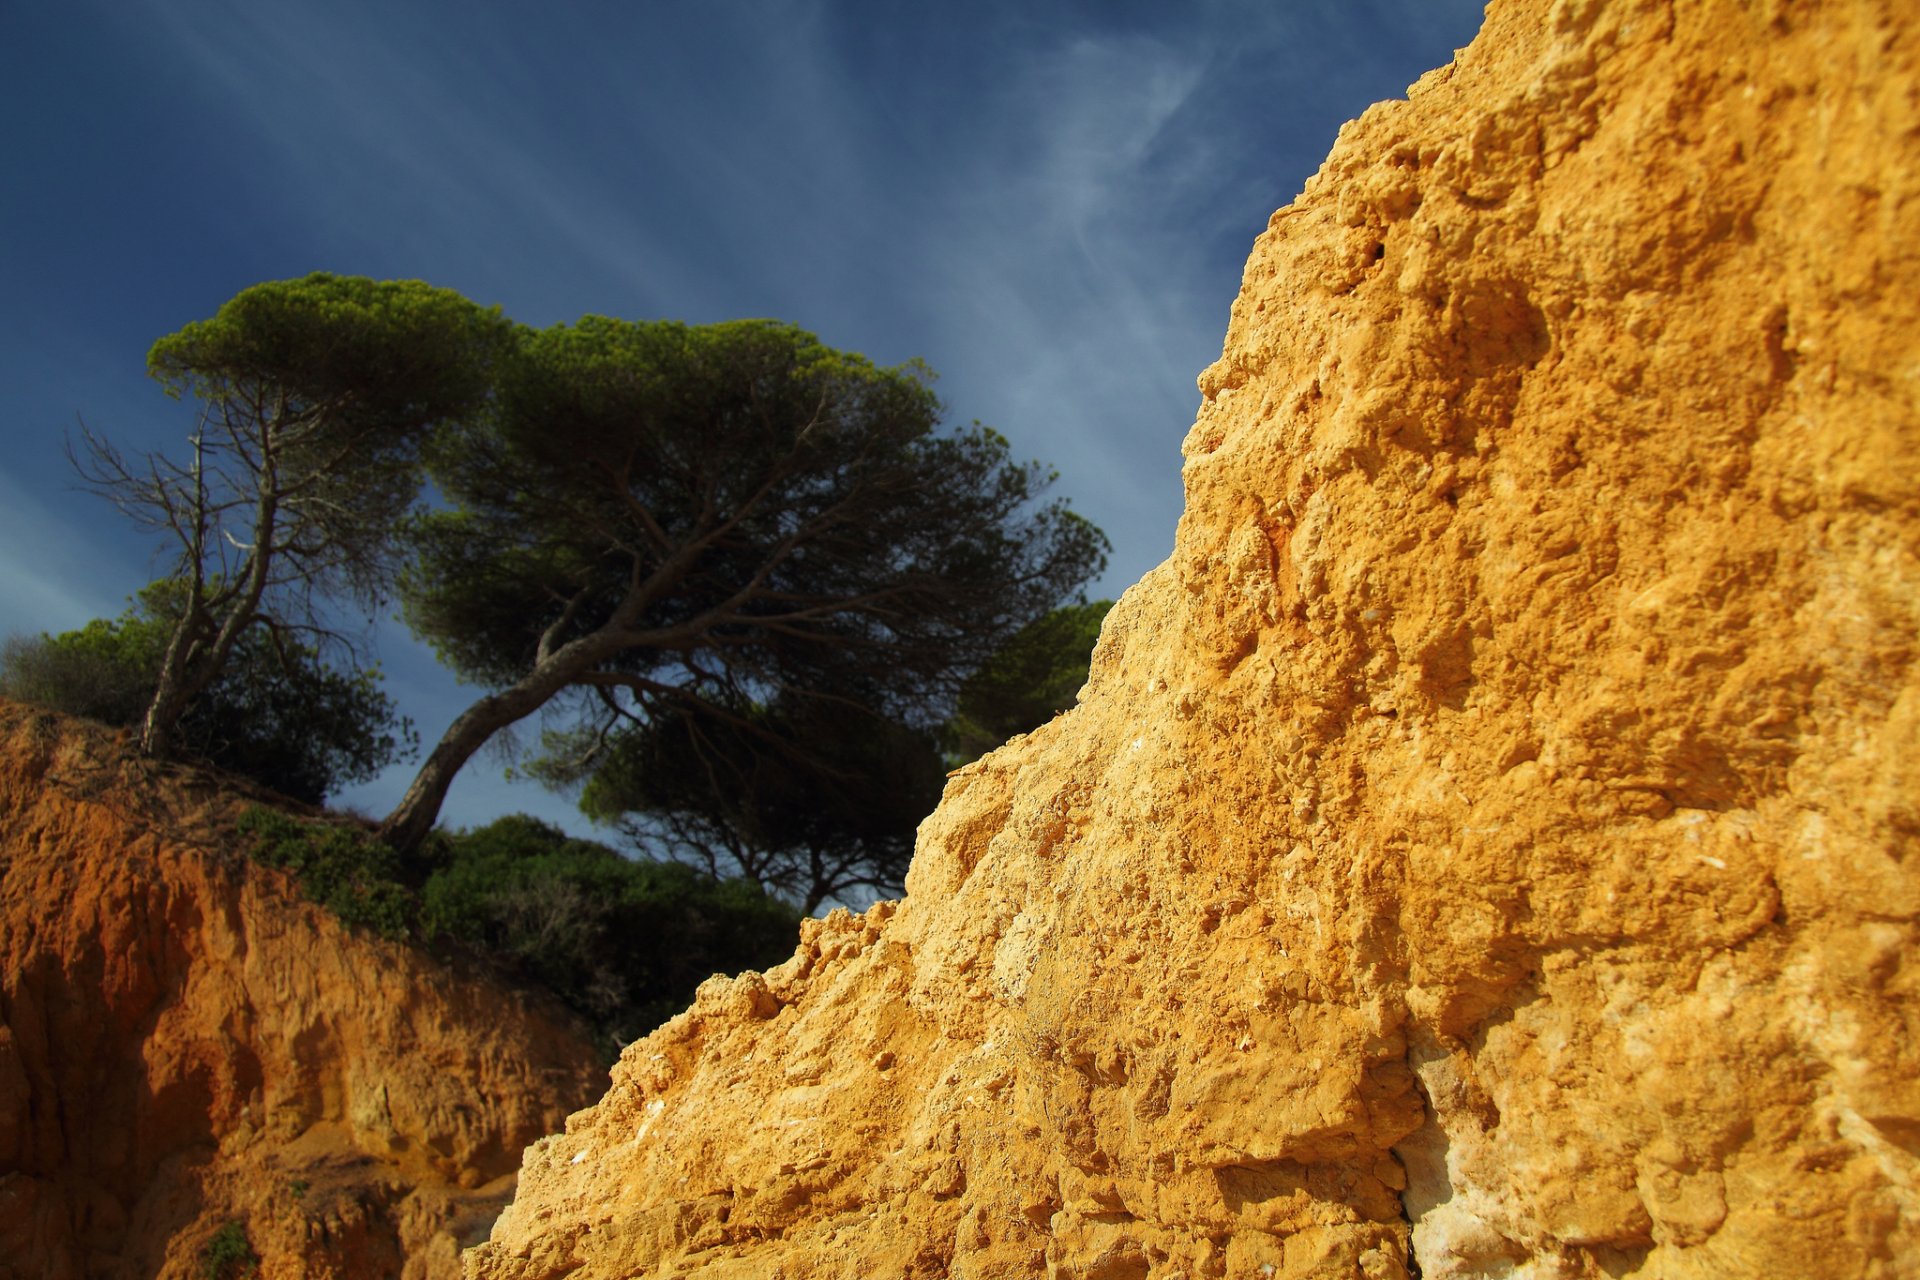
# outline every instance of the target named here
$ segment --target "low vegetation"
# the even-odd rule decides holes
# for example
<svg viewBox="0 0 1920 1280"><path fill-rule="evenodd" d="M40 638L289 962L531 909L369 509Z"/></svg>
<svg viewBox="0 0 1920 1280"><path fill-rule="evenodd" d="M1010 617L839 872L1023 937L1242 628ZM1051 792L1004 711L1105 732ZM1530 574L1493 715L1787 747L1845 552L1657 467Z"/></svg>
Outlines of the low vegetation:
<svg viewBox="0 0 1920 1280"><path fill-rule="evenodd" d="M331 823L304 823L270 808L254 807L241 818L241 832L251 840L249 855L260 864L293 872L307 897L328 909L343 922L394 940L414 933L418 907L401 862L389 848L353 826Z"/></svg>
<svg viewBox="0 0 1920 1280"><path fill-rule="evenodd" d="M306 894L348 923L391 938L416 937L430 946L458 948L549 992L586 1019L609 1048L634 1040L688 1004L697 985L713 973L767 967L792 953L799 918L796 910L743 879L722 880L676 862L637 862L602 844L575 838L532 817L512 816L469 831L437 833L415 858L402 859L364 828L332 822L308 823L267 808L254 808L241 821L255 861L294 872Z"/></svg>
<svg viewBox="0 0 1920 1280"><path fill-rule="evenodd" d="M223 1224L212 1236L200 1253L201 1274L204 1280L247 1280L258 1275L258 1258L251 1245L242 1222L235 1220Z"/></svg>
<svg viewBox="0 0 1920 1280"><path fill-rule="evenodd" d="M296 637L262 628L244 634L227 664L175 722L174 739L180 753L245 776L302 803L317 804L344 786L364 781L414 753L413 729L380 687L377 670L341 670ZM14 636L0 646L0 695L120 727L140 727L159 679L163 658L184 607L185 585L165 578L147 585L118 619L94 619L81 629L56 635Z"/></svg>

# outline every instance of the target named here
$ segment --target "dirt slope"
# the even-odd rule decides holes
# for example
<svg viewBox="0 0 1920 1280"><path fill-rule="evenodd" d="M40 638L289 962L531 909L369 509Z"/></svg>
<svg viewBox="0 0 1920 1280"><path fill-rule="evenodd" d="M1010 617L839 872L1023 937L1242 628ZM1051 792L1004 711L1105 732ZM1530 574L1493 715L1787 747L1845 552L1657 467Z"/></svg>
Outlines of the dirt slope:
<svg viewBox="0 0 1920 1280"><path fill-rule="evenodd" d="M1920 11L1896 0L1497 0L1471 49L1344 130L1323 170L1258 241L1184 453L1188 507L1173 555L1114 609L1080 708L955 777L923 833L905 904L815 926L789 965L705 989L695 1009L626 1052L607 1097L529 1152L517 1200L466 1265L477 1280L577 1277L1404 1277L1541 1277L1920 1276L1920 1037L1915 940L1920 881Z"/></svg>
<svg viewBox="0 0 1920 1280"><path fill-rule="evenodd" d="M184 772L156 778L107 731L0 702L0 1276L10 1280L205 1276L200 1251L223 1224L241 1220L268 1279L457 1276L459 1247L482 1234L510 1191L521 1148L605 1086L593 1048L575 1028L476 978L461 977L412 949L345 930L272 873L237 858L230 828L242 800Z"/></svg>

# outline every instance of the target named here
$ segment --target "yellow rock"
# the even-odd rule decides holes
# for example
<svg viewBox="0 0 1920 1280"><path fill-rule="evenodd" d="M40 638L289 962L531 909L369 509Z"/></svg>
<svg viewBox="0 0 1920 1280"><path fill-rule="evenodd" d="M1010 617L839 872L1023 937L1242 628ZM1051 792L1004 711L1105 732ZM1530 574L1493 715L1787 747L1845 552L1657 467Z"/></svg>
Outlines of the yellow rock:
<svg viewBox="0 0 1920 1280"><path fill-rule="evenodd" d="M1906 0L1494 0L1483 33L1455 62L1345 128L1322 170L1257 242L1184 454L1187 506L1174 553L1115 607L1079 708L954 777L921 839L905 903L811 925L796 958L752 984L715 984L693 1010L627 1051L605 1099L528 1153L517 1200L466 1263L469 1277L1385 1277L1592 1276L1920 1276L1920 1034L1915 1005L1920 835L1920 16Z"/></svg>

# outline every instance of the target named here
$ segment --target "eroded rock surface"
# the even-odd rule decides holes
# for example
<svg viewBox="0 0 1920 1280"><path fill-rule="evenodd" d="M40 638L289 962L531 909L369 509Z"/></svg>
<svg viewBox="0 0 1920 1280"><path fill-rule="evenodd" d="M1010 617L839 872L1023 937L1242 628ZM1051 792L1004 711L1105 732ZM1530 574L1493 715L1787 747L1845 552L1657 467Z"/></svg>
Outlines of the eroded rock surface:
<svg viewBox="0 0 1920 1280"><path fill-rule="evenodd" d="M1455 62L1346 128L1322 171L1258 241L1184 453L1188 506L1173 555L1114 609L1079 708L954 777L922 836L905 903L815 925L781 969L705 987L695 1008L626 1052L605 1099L529 1150L517 1200L466 1265L478 1280L578 1277L1404 1277L1521 1277L1920 1276L1920 1037L1915 1000L1920 861L1920 49L1913 6L1893 0L1495 1L1482 34Z"/></svg>
<svg viewBox="0 0 1920 1280"><path fill-rule="evenodd" d="M191 775L159 780L106 731L0 702L0 1279L206 1277L202 1250L225 1223L240 1222L268 1280L457 1277L460 1249L482 1237L510 1193L521 1148L599 1092L607 1079L583 1033L494 984L456 975L414 949L349 931L299 897L282 875L246 865L230 829L242 801Z"/></svg>

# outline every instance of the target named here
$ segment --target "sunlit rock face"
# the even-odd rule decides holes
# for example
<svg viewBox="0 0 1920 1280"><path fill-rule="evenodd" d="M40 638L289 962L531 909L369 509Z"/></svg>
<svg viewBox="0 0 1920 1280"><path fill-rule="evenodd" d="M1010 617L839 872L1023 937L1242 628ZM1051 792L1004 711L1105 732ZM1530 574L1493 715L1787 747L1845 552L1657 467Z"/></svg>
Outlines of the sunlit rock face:
<svg viewBox="0 0 1920 1280"><path fill-rule="evenodd" d="M906 902L812 926L788 965L704 988L696 1008L626 1052L605 1099L529 1150L518 1199L466 1263L470 1277L1404 1277L1543 1277L1920 1275L1920 1032L1914 1012L1920 861L1920 78L1910 3L1498 1L1459 60L1345 128L1323 169L1257 242L1184 454L1188 505L1174 553L1114 609L1079 708L955 776L922 834Z"/></svg>
<svg viewBox="0 0 1920 1280"><path fill-rule="evenodd" d="M0 1280L207 1278L206 1248L223 1227L241 1234L269 1280L458 1277L460 1248L482 1236L511 1191L519 1150L605 1086L594 1047L570 1021L478 976L463 976L413 948L350 931L300 897L284 875L247 864L232 830L245 799L191 774L150 767L106 730L0 702Z"/></svg>

